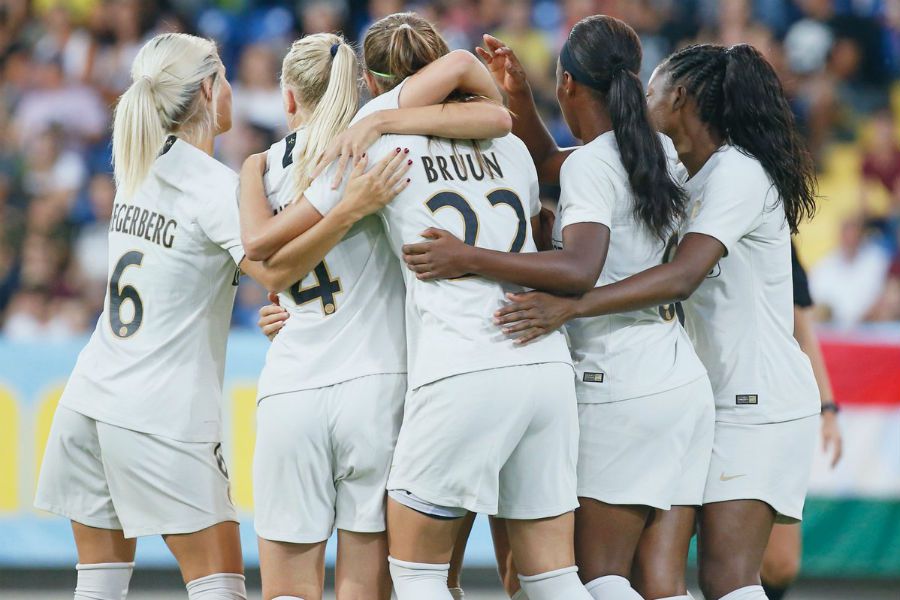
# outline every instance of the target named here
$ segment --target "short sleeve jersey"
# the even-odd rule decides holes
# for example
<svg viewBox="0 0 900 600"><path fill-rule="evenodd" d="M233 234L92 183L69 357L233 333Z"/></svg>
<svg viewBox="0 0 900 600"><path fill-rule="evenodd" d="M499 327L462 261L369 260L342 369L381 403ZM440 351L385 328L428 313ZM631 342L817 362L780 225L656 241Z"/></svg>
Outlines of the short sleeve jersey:
<svg viewBox="0 0 900 600"><path fill-rule="evenodd" d="M271 345L259 380L258 397L262 399L271 395L326 386L368 375L406 372L406 345L404 327L404 289L398 261L391 251L379 218L373 215L357 223L314 270L279 295L281 304L291 315ZM301 129L273 145L267 153L264 187L271 208L276 215L295 200L293 153L295 148L306 143L305 130Z"/></svg>
<svg viewBox="0 0 900 600"><path fill-rule="evenodd" d="M524 145L515 135L480 143L480 152L471 144L421 136L383 136L368 152L372 165L399 148L408 148L414 164L408 173L412 183L381 212L392 250L399 258L403 244L424 241L420 234L429 227L442 228L470 244L499 251L536 252L529 218L540 211L536 170ZM504 337L492 321L493 313L505 302L505 293L524 289L471 275L449 280L420 281L404 266L410 389L458 374L503 367L550 362L572 363L560 331L521 347ZM305 196L323 215L339 202L342 192L330 190L326 181L315 181ZM381 109L398 108L402 85L364 105L356 120Z"/></svg>
<svg viewBox="0 0 900 600"><path fill-rule="evenodd" d="M727 252L684 305L687 330L697 352L707 369L716 399L717 421L753 424L781 422L813 415L819 412L819 395L809 361L793 336L793 301L790 233L777 190L759 162L734 146L724 145L684 184L691 198L683 234L698 233L713 237L722 243Z"/></svg>
<svg viewBox="0 0 900 600"><path fill-rule="evenodd" d="M571 320L566 327L577 376L577 392L580 403L592 403L618 401L674 389L704 375L705 371L677 317L673 306L668 305L623 313ZM579 223L599 223L610 228L610 244L606 260L596 285L601 286L620 281L663 262L666 244L634 216L634 198L613 131L607 132L572 153L563 164L560 175L559 217L555 223L554 246L562 249L564 228ZM677 161L677 154L668 138L662 138L673 168Z"/></svg>
<svg viewBox="0 0 900 600"><path fill-rule="evenodd" d="M791 247L792 274L794 305L801 308L809 308L814 304L811 296L807 274L797 255L796 249L792 242Z"/></svg>
<svg viewBox="0 0 900 600"><path fill-rule="evenodd" d="M112 425L189 442L208 442L221 440L221 404L226 345L239 271L238 266L243 258L237 202L237 174L192 145L171 136L149 174L132 197L116 196L109 231L109 281L104 307L92 336L80 355L60 401L63 406Z"/></svg>

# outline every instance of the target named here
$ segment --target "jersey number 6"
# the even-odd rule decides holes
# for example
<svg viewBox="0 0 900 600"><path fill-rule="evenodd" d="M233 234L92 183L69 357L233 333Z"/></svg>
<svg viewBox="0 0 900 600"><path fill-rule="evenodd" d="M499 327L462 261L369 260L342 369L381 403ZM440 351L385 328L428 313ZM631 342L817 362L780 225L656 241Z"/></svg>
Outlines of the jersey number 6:
<svg viewBox="0 0 900 600"><path fill-rule="evenodd" d="M464 241L467 245L474 246L478 236L479 224L477 215L469 202L458 193L447 191L434 194L425 204L433 214L443 208L449 207L455 209L462 216L464 224ZM512 208L518 221L516 234L508 251L513 252L520 252L526 241L527 221L521 200L514 192L508 189L502 188L491 192L485 196L493 207L504 204Z"/></svg>
<svg viewBox="0 0 900 600"><path fill-rule="evenodd" d="M112 332L118 337L123 339L131 336L137 332L141 325L143 316L143 305L138 291L131 285L120 286L120 280L125 270L131 266L141 267L144 256L142 252L132 250L124 254L116 264L109 282L109 295L110 299L109 318ZM133 316L128 323L123 322L121 313L122 305L126 300L130 300L133 306Z"/></svg>

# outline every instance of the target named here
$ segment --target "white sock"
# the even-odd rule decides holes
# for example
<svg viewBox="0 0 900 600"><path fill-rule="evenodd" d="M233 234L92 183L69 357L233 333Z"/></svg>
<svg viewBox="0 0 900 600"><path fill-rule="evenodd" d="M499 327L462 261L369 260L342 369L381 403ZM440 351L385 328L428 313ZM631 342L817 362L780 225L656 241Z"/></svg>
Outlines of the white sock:
<svg viewBox="0 0 900 600"><path fill-rule="evenodd" d="M767 597L761 585L755 585L753 586L747 586L731 592L721 598L720 600L767 600Z"/></svg>
<svg viewBox="0 0 900 600"><path fill-rule="evenodd" d="M74 595L74 600L125 600L134 566L134 562L127 563L76 564L77 580Z"/></svg>
<svg viewBox="0 0 900 600"><path fill-rule="evenodd" d="M527 595L524 590L525 589L520 589L512 596L511 600L529 600Z"/></svg>
<svg viewBox="0 0 900 600"><path fill-rule="evenodd" d="M190 581L186 585L189 600L247 600L247 596L244 575L232 573L217 573Z"/></svg>
<svg viewBox="0 0 900 600"><path fill-rule="evenodd" d="M453 588L448 588L448 590L452 596L453 600L462 600L466 597L463 589L459 587L455 587Z"/></svg>
<svg viewBox="0 0 900 600"><path fill-rule="evenodd" d="M447 583L449 571L449 563L437 564L416 563L398 560L389 556L390 573L398 600L452 600L453 597L447 587Z"/></svg>
<svg viewBox="0 0 900 600"><path fill-rule="evenodd" d="M303 600L302 598L294 596L280 596L273 598L273 600Z"/></svg>
<svg viewBox="0 0 900 600"><path fill-rule="evenodd" d="M598 578L586 584L587 591L594 600L644 600L630 585L629 580L624 577L613 575Z"/></svg>
<svg viewBox="0 0 900 600"><path fill-rule="evenodd" d="M655 600L694 600L693 596L689 593L685 595L674 596L657 599Z"/></svg>
<svg viewBox="0 0 900 600"><path fill-rule="evenodd" d="M532 576L519 575L520 582L525 593L530 600L592 600L590 595L580 581L577 575L577 566L570 567Z"/></svg>

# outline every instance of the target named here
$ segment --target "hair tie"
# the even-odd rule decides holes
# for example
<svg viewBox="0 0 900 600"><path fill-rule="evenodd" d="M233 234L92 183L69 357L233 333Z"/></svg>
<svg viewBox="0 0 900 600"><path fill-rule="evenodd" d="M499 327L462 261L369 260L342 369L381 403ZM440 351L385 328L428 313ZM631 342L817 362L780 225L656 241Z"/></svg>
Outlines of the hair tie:
<svg viewBox="0 0 900 600"><path fill-rule="evenodd" d="M625 64L620 62L613 65L611 69L611 73L613 76L617 75L621 72L628 70Z"/></svg>
<svg viewBox="0 0 900 600"><path fill-rule="evenodd" d="M372 69L368 69L371 74L387 79L392 79L393 75L386 73L379 72Z"/></svg>
<svg viewBox="0 0 900 600"><path fill-rule="evenodd" d="M341 43L335 43L331 46L330 51L330 55L332 59L335 57L338 51L340 44Z"/></svg>
<svg viewBox="0 0 900 600"><path fill-rule="evenodd" d="M399 29L412 29L411 25L408 23L402 23L399 27Z"/></svg>

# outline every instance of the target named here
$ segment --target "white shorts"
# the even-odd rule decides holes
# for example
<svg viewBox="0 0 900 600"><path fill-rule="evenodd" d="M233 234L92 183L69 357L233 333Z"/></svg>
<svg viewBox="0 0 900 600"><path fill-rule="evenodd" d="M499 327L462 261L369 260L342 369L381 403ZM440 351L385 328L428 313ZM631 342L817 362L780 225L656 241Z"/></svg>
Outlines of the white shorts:
<svg viewBox="0 0 900 600"><path fill-rule="evenodd" d="M269 396L260 401L257 412L257 435L253 466L256 532L263 539L295 543L314 543L327 540L336 528L353 532L380 532L385 530L385 487L400 424L406 387L406 375L384 374L361 377L326 387Z"/></svg>
<svg viewBox="0 0 900 600"><path fill-rule="evenodd" d="M44 456L35 497L35 507L66 517L73 521L96 528L123 530L125 537L192 533L225 521L237 521L237 514L230 497L229 480L219 442L183 442L102 423L60 405L55 414Z"/></svg>
<svg viewBox="0 0 900 600"><path fill-rule="evenodd" d="M664 392L615 402L579 404L580 437L578 467L578 495L610 504L644 505L667 510L673 505L701 505L712 450L715 420L714 396L708 379L705 375L692 382Z"/></svg>
<svg viewBox="0 0 900 600"><path fill-rule="evenodd" d="M801 521L820 425L819 414L808 417L780 423L756 424L716 423L714 447L704 495L704 504L734 500L756 499L768 503L776 512L776 523L792 523Z"/></svg>
<svg viewBox="0 0 900 600"><path fill-rule="evenodd" d="M577 508L576 473L578 430L573 368L565 363L542 363L501 368L456 375L420 387L407 393L404 417L388 483L388 490L405 490L432 504L514 519L536 519L560 515Z"/></svg>

